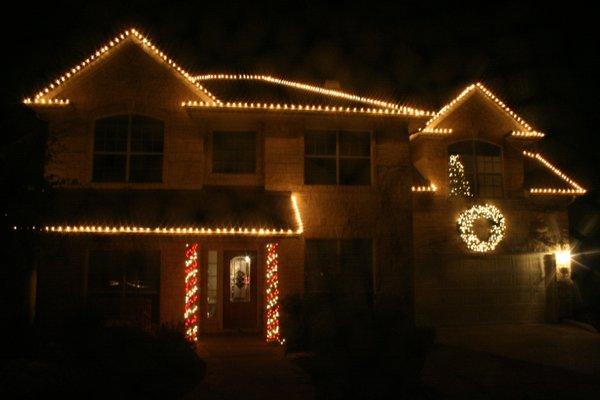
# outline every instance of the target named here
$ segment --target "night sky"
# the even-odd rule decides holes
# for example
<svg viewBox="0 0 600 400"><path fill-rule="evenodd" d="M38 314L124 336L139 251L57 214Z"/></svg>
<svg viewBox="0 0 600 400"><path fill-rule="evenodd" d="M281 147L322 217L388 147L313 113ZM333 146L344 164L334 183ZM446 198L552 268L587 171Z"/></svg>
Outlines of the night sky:
<svg viewBox="0 0 600 400"><path fill-rule="evenodd" d="M47 2L42 6L21 2L4 16L15 24L2 24L3 42L2 119L2 147L38 129L32 112L21 106L20 101L87 56L97 47L126 28L137 27L183 66L194 72L264 73L321 84L327 79L337 79L344 89L370 96L392 99L414 106L436 110L471 82L480 80L534 126L548 135L542 145L543 151L586 188L598 187L597 149L594 145L598 123L598 23L592 10L574 3L555 5L528 5L523 2L491 7L457 8L456 3L436 8L424 1L418 5L369 5L363 7L301 4L262 7L253 2L243 8L196 1L180 6L150 2L104 2L97 4L84 1L71 4ZM585 202L598 206L593 193L586 196Z"/></svg>

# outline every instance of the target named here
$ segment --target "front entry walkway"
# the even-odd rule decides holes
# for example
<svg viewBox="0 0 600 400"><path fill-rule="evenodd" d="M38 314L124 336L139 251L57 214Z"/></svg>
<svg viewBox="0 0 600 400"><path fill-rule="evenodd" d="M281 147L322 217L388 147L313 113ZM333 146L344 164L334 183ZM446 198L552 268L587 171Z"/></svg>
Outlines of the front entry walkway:
<svg viewBox="0 0 600 400"><path fill-rule="evenodd" d="M310 399L314 398L314 392L309 377L298 367L284 357L282 347L275 345L267 345L261 336L249 335L212 335L199 337L198 351L199 355L207 364L207 372L201 384L185 399L282 399L291 400Z"/></svg>

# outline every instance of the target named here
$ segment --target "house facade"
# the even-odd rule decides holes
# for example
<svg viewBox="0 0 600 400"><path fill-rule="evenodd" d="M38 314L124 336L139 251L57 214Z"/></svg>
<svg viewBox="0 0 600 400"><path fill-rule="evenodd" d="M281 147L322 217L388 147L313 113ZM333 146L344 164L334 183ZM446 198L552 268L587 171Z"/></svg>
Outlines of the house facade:
<svg viewBox="0 0 600 400"><path fill-rule="evenodd" d="M94 304L114 323L127 321L144 326L184 322L191 339L199 332L244 331L263 332L269 340L281 340L278 323L280 299L293 294L332 292L332 287L373 304L392 304L413 315L417 323L427 325L543 321L558 318L556 280L562 276L568 280L567 204L586 191L536 150L536 143L544 137L481 84L471 85L437 113L348 93L330 85L322 87L261 75L195 75L181 68L143 35L134 29L125 31L24 102L49 124L47 178L56 183L45 221L38 227L44 235L44 250L37 267L36 316L40 323L51 324L83 304Z"/></svg>

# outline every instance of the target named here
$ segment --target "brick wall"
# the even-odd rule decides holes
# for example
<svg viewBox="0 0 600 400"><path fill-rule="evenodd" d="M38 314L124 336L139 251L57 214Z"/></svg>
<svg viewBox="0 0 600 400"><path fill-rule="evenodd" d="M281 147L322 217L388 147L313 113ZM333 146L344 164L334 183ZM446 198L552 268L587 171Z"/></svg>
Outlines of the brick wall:
<svg viewBox="0 0 600 400"><path fill-rule="evenodd" d="M500 257L518 253L517 247L527 239L533 221L541 216L561 230L567 226L565 204L527 199L522 191L523 165L520 147L506 143L505 134L520 127L484 97L475 95L441 123L439 128L453 128L453 134L445 138L408 140L409 125L412 131L419 121L408 118L297 114L251 111L245 112L201 110L190 112L179 106L182 100L202 100L202 95L134 44L126 43L112 51L110 55L63 85L56 96L71 99L72 105L66 108L43 111L41 116L49 121L53 133L49 146L54 157L45 171L78 186L105 188L125 188L199 189L204 185L243 185L263 187L268 190L296 193L305 229L303 237L280 240L280 282L282 296L304 291L304 238L374 238L374 293L409 308L416 281L417 311L429 309L425 320L435 322L441 311L429 302L431 291L423 286L435 281L438 292L445 287L444 275L438 273L447 265L452 272L462 270L451 266L464 264L469 257L456 233L455 217L468 205L464 202L447 200L447 146L454 141L476 137L503 145L505 198L493 201L505 214L508 224L508 235L495 254ZM143 184L95 184L91 182L94 121L99 117L139 112L165 121L163 183ZM304 186L304 132L308 129L340 129L372 132L372 185L367 187ZM69 256L55 255L54 266L48 261L39 268L39 314L48 314L46 310L75 303L83 295L81 269L86 255L74 245L68 248ZM254 130L258 133L257 170L255 174L241 175L212 174L211 169L211 133L215 130ZM183 254L181 241L156 238L147 243L161 250L161 322L181 321L183 305ZM435 194L411 194L411 162L428 179L441 189ZM459 258L454 264L446 263L446 255ZM465 282L473 281L467 275Z"/></svg>

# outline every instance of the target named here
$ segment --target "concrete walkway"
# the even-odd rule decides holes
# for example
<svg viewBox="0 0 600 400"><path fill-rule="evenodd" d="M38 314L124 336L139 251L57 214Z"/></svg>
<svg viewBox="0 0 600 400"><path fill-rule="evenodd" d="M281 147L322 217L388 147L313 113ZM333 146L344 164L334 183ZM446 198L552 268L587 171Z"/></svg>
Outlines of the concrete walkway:
<svg viewBox="0 0 600 400"><path fill-rule="evenodd" d="M428 357L422 376L431 398L442 399L468 398L483 399L583 399L600 398L600 334L587 331L578 327L562 325L500 325L447 328L439 329L437 343Z"/></svg>
<svg viewBox="0 0 600 400"><path fill-rule="evenodd" d="M284 357L281 346L267 345L262 337L246 335L218 335L199 337L198 354L207 364L207 372L201 384L185 399L283 399L289 400L314 398L314 391L309 378L300 368Z"/></svg>
<svg viewBox="0 0 600 400"><path fill-rule="evenodd" d="M600 376L600 334L586 330L580 327L564 324L523 324L521 325L501 325L442 328L438 329L438 343L472 350L539 364L558 367L586 374L594 374Z"/></svg>

